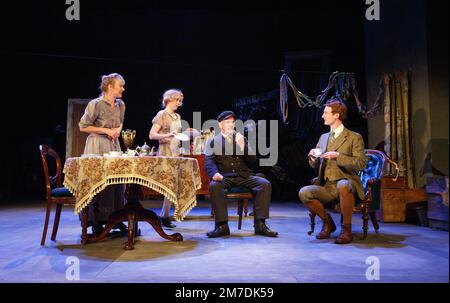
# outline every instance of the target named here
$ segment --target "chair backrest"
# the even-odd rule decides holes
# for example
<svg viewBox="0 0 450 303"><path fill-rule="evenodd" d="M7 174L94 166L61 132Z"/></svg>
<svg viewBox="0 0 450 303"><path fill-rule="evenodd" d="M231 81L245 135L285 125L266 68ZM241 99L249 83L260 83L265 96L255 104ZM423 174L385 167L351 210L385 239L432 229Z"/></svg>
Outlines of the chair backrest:
<svg viewBox="0 0 450 303"><path fill-rule="evenodd" d="M39 147L44 170L45 179L46 183L46 196L48 200L51 196L51 192L52 188L58 187L62 187L62 167L61 160L57 152L50 147L46 145L40 145ZM55 175L51 176L49 170L48 162L47 161L47 157L50 157L54 159L56 164Z"/></svg>
<svg viewBox="0 0 450 303"><path fill-rule="evenodd" d="M367 165L364 170L360 172L360 176L364 190L365 190L367 194L367 185L369 180L372 179L380 180L383 176L384 168L387 157L383 152L377 150L373 150L367 149L365 153L368 159Z"/></svg>

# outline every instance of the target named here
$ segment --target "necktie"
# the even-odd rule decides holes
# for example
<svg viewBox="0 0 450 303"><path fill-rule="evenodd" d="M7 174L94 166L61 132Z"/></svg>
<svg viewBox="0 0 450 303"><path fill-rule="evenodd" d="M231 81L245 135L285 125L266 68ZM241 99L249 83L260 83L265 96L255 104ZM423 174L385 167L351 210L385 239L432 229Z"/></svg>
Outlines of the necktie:
<svg viewBox="0 0 450 303"><path fill-rule="evenodd" d="M332 144L333 144L333 143L335 140L334 134L335 135L334 131L333 130L330 134L329 143Z"/></svg>
<svg viewBox="0 0 450 303"><path fill-rule="evenodd" d="M232 143L232 136L230 135L226 137L226 139L229 145L230 144Z"/></svg>

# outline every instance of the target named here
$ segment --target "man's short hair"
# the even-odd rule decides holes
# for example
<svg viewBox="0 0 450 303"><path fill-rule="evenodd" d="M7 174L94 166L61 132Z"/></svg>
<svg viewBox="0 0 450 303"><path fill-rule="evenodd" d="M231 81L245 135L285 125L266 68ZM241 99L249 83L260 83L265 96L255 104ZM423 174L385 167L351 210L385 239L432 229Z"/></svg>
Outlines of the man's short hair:
<svg viewBox="0 0 450 303"><path fill-rule="evenodd" d="M332 110L332 114L339 114L339 119L343 122L346 120L347 116L347 107L343 101L337 98L332 98L324 105L330 107Z"/></svg>

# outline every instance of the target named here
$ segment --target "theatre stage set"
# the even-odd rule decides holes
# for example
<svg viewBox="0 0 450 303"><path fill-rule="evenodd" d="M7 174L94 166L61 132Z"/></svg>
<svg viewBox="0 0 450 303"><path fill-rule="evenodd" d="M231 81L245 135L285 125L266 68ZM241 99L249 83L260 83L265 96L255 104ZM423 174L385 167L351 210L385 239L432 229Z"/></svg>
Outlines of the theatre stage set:
<svg viewBox="0 0 450 303"><path fill-rule="evenodd" d="M0 232L0 283L285 283L289 284L318 283L449 283L448 178L448 1L401 0L377 1L295 1L297 6L260 7L261 3L232 5L230 9L190 8L160 1L82 1L39 2L6 9L0 27L6 30L0 48L3 90L1 128L3 142L10 148L0 148ZM216 227L203 156L160 157L147 148L159 148L158 141L148 138L153 119L160 109L164 91L175 87L184 93L177 113L191 125L185 132L191 144L181 153L202 155L212 130L196 127L196 114L201 113L201 123L231 109L240 121L258 121L245 129L244 136L262 127L263 122L275 122L277 156L277 162L260 171L273 184L268 227L279 234L276 238L254 234L254 192L237 192L238 199L228 199L230 236L210 238L205 234ZM353 242L340 245L334 242L340 233L341 213L335 208L328 210L338 227L328 240L315 239L322 226L318 216L312 233L310 210L299 200L298 191L317 176L306 160L322 134L331 131L322 118L328 99L338 98L349 108L345 128L361 134L368 163L361 174L367 194L352 216ZM83 155L87 134L80 132L79 122L89 101L98 97L101 76L117 72L124 78L122 99L126 107L122 131L118 140L125 155ZM88 222L88 204L108 186L126 184L127 208L113 214L103 231L94 236ZM46 183L42 156L51 152L48 145L60 156L62 176ZM163 195L175 202L170 214L176 227L162 228L159 217ZM129 230L113 229L121 221ZM46 202L53 201L47 213ZM134 142L127 142L132 133Z"/></svg>

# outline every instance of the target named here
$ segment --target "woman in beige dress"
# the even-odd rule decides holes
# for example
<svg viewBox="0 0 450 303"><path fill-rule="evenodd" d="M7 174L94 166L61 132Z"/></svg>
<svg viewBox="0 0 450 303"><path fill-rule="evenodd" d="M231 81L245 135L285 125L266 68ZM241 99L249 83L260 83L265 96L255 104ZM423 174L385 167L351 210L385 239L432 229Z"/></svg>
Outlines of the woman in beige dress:
<svg viewBox="0 0 450 303"><path fill-rule="evenodd" d="M180 90L176 89L171 89L164 92L162 104L163 110L159 111L152 121L152 126L148 137L153 140L159 140L158 156L180 156L179 147L179 141L174 136L182 130L180 115L175 112L182 104L184 96ZM166 227L172 228L176 226L169 219L170 210L172 202L165 197L164 200L160 215L161 223Z"/></svg>
<svg viewBox="0 0 450 303"><path fill-rule="evenodd" d="M125 81L120 74L115 73L103 76L100 86L101 95L97 98L89 102L79 123L80 131L89 134L85 144L84 154L93 154L102 155L111 151L121 151L119 139L123 124L125 109L125 103L120 99L124 90ZM123 207L125 202L124 195L125 185L110 185L95 197L89 205L88 215L89 221L88 225L93 227L94 234L102 233L103 227L112 212ZM127 229L123 223L114 227L124 231Z"/></svg>

